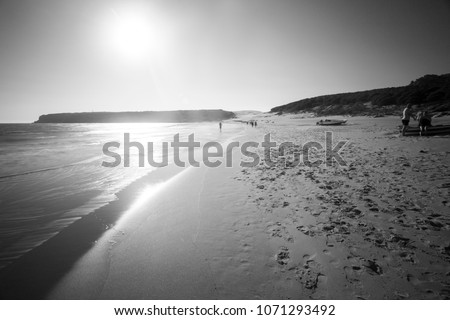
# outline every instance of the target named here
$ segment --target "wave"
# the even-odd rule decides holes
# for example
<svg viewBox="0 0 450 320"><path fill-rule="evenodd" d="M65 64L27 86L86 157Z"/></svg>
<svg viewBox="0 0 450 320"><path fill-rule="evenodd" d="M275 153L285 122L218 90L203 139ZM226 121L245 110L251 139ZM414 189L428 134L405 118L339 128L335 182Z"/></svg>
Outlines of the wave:
<svg viewBox="0 0 450 320"><path fill-rule="evenodd" d="M14 177L21 176L38 173L57 170L72 167L78 165L89 163L100 159L103 157L101 156L96 156L98 157L94 157L84 160L69 164L58 166L34 170L18 173L11 174L2 176L0 176L0 180Z"/></svg>

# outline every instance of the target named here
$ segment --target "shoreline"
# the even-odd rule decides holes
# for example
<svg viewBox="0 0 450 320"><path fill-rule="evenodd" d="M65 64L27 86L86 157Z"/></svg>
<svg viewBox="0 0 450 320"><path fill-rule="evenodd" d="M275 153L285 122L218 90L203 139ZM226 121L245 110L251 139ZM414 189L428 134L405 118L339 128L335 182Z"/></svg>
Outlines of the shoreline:
<svg viewBox="0 0 450 320"><path fill-rule="evenodd" d="M12 133L4 135L2 140L6 157L2 158L3 172L8 178L0 179L1 198L0 233L0 270L43 243L77 220L114 200L115 194L146 174L156 169L145 162L144 168L132 163L128 169L123 165L117 168L105 168L101 166L102 160L107 160L106 154L102 156L102 142L116 140L123 144L118 133L124 130L129 130L133 136L133 142L153 141L157 144L162 139L170 142L172 133L178 132L182 135L194 131L199 139L220 139L217 128L217 123L202 123L193 125L176 124L140 125L125 126L121 125L58 125L56 130L53 125L40 125L38 130L30 124L19 128L7 125L6 132ZM240 126L228 126L225 136ZM155 145L153 154L159 155L161 145ZM132 154L131 161L137 160ZM121 153L125 150L121 148L117 151ZM9 165L14 163L14 158L18 158L14 165Z"/></svg>
<svg viewBox="0 0 450 320"><path fill-rule="evenodd" d="M119 220L127 206L138 196L142 189L151 182L156 183L165 180L178 173L180 169L174 166L170 166L159 170L155 170L133 182L116 194L117 198L75 221L54 236L5 267L0 272L0 281L2 285L0 289L0 299L44 299L51 289L72 267L75 262L93 247L98 239L104 234Z"/></svg>
<svg viewBox="0 0 450 320"><path fill-rule="evenodd" d="M231 298L236 298L235 293L225 293L237 287L241 281L240 272L234 276L234 284L231 283L230 274L222 275L226 266L234 265L243 272L244 267L234 254L242 249L240 228L235 225L239 220L240 210L229 200L230 194L236 202L247 202L246 187L234 178L240 169L239 165L240 157L233 156L234 166L228 167L208 168L204 166L197 168L191 167L180 174L157 190L153 196L135 209L132 215L124 217L111 232L100 239L98 245L79 260L71 271L60 282L49 295L49 299L123 299L181 299L186 296L195 299L206 299L223 298L224 294ZM245 291L241 293L243 298L251 298ZM216 273L215 266L220 266L220 273ZM237 233L233 238L233 227ZM252 215L259 215L255 209ZM106 273L107 277L97 277ZM226 281L220 279L226 275Z"/></svg>
<svg viewBox="0 0 450 320"><path fill-rule="evenodd" d="M139 196L150 186L155 186L168 181L183 172L192 169L188 165L184 167L178 167L172 163L165 167L154 170L132 182L115 194L116 198L73 222L58 233L38 246L34 248L0 270L0 299L45 299L52 289L73 267L77 261L93 248L97 246L97 242L106 234L114 229L117 223L121 221L134 203L138 201ZM238 127L220 136L225 138L232 134L240 134ZM185 162L187 154L182 152L181 157Z"/></svg>

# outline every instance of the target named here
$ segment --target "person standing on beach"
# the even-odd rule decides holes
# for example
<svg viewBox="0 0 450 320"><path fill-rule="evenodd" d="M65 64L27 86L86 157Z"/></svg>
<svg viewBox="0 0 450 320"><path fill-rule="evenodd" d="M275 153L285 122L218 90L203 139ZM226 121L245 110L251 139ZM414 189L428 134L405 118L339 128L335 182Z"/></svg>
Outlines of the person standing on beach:
<svg viewBox="0 0 450 320"><path fill-rule="evenodd" d="M222 130L222 122L219 122L219 129L221 133Z"/></svg>
<svg viewBox="0 0 450 320"><path fill-rule="evenodd" d="M409 122L411 117L415 118L412 113L411 106L412 105L408 104L407 105L403 112L402 121L403 126L402 129L402 135L404 136L409 126Z"/></svg>
<svg viewBox="0 0 450 320"><path fill-rule="evenodd" d="M428 125L429 126L431 126L431 117L427 110L421 112L420 117L418 117L420 133L420 136L424 135L422 134L426 135Z"/></svg>

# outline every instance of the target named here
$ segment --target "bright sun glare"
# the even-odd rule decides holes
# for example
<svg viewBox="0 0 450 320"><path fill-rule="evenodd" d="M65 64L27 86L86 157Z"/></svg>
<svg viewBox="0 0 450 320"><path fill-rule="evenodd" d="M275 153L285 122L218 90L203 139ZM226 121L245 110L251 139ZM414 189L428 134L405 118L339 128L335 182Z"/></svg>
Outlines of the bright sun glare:
<svg viewBox="0 0 450 320"><path fill-rule="evenodd" d="M147 15L145 11L140 11L136 9L128 10L117 10L111 9L105 28L106 33L105 37L108 43L108 48L116 53L120 54L124 59L135 61L140 61L144 59L149 58L152 54L161 49L163 40L161 32L158 28L157 22Z"/></svg>

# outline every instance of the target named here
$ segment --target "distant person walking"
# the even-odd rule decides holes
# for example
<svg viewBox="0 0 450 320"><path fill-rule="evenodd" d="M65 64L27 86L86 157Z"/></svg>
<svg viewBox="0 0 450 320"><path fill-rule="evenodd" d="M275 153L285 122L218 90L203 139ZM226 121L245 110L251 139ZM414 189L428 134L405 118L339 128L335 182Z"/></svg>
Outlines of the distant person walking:
<svg viewBox="0 0 450 320"><path fill-rule="evenodd" d="M414 115L412 113L411 106L409 103L404 110L403 112L402 121L403 126L402 129L402 134L404 137L405 133L409 127L410 118L412 117L415 119Z"/></svg>
<svg viewBox="0 0 450 320"><path fill-rule="evenodd" d="M427 110L423 111L422 111L418 117L420 133L420 136L425 135L426 135L427 131L427 127L431 126L431 116L428 112Z"/></svg>
<svg viewBox="0 0 450 320"><path fill-rule="evenodd" d="M221 133L222 131L222 122L219 122L219 129Z"/></svg>

